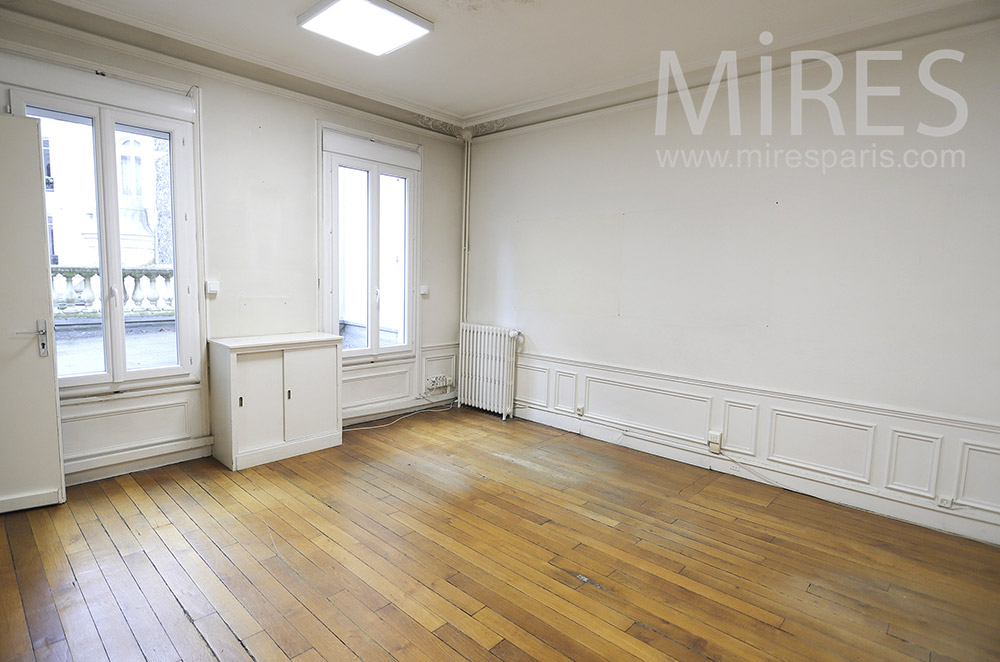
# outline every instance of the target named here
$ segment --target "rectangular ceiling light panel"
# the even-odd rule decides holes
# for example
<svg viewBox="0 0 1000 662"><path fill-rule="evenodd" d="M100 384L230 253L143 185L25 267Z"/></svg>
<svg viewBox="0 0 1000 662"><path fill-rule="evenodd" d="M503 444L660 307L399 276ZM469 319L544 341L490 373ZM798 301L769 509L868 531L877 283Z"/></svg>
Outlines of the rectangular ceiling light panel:
<svg viewBox="0 0 1000 662"><path fill-rule="evenodd" d="M322 2L298 17L298 26L375 55L382 55L397 49L430 32L433 28L433 23L386 0L336 0Z"/></svg>

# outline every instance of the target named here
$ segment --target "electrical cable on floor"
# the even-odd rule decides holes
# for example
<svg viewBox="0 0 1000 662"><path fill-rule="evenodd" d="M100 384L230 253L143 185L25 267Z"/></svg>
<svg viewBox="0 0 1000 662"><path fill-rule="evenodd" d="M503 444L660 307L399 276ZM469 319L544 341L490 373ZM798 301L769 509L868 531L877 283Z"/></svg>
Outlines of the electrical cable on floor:
<svg viewBox="0 0 1000 662"><path fill-rule="evenodd" d="M789 491L796 491L756 471L749 466L743 463L737 459L721 451L719 455L732 462L738 467L757 477L762 481L770 485Z"/></svg>
<svg viewBox="0 0 1000 662"><path fill-rule="evenodd" d="M454 408L455 405L453 401L447 408L429 408L416 411L403 415L394 420L389 423L374 426L360 427L355 427L343 428L343 432L371 430L386 428L404 419L421 413L444 412L448 411Z"/></svg>

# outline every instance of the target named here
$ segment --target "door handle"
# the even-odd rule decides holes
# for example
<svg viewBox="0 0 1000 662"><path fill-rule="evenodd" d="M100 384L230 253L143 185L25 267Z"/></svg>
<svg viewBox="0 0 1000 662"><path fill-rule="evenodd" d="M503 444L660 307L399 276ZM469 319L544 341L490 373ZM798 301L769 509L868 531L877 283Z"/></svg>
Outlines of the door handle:
<svg viewBox="0 0 1000 662"><path fill-rule="evenodd" d="M39 356L43 358L49 356L47 337L47 324L45 319L38 319L36 322L36 330L29 332L15 332L15 335L26 335L35 336L38 342Z"/></svg>

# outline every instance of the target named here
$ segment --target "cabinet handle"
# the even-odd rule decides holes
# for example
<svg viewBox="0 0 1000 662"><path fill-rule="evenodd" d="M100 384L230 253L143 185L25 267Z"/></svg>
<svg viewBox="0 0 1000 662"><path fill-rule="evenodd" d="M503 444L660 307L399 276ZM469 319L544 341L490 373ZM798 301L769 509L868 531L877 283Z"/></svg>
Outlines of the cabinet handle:
<svg viewBox="0 0 1000 662"><path fill-rule="evenodd" d="M293 391L289 390L287 392L287 399L290 400L292 399L292 392Z"/></svg>
<svg viewBox="0 0 1000 662"><path fill-rule="evenodd" d="M238 405L239 407L243 407L243 398L241 395L238 399Z"/></svg>

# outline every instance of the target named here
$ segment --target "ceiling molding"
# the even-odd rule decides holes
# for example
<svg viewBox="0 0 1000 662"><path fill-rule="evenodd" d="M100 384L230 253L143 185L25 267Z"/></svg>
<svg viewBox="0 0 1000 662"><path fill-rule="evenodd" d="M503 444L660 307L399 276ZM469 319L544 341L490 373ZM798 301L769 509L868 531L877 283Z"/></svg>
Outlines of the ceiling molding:
<svg viewBox="0 0 1000 662"><path fill-rule="evenodd" d="M391 118L414 126L414 115L429 116L444 122L459 123L456 118L427 108L412 106L346 90L314 77L304 77L284 68L280 69L160 34L61 4L52 0L0 0L0 8L21 16L34 19L158 54L298 92L324 100Z"/></svg>
<svg viewBox="0 0 1000 662"><path fill-rule="evenodd" d="M859 50L877 45L950 29L1000 17L1000 4L994 0L924 0L902 9L873 15L845 22L832 27L778 38L769 46L757 45L737 50L737 59L742 62L769 55L777 62L793 50L805 47L822 49L838 55L850 50ZM522 103L512 104L462 118L466 126L505 118L510 123L518 123L517 118L562 107L568 109L580 107L579 102L591 100L594 109L617 103L629 103L646 97L649 89L655 90L658 83L658 62L646 73L618 83L542 97ZM718 58L681 61L682 69L687 73L698 73L715 67Z"/></svg>
<svg viewBox="0 0 1000 662"><path fill-rule="evenodd" d="M0 19L8 24L37 30L57 37L71 39L93 46L189 72L275 95L291 100L312 105L366 121L440 140L454 140L454 136L448 133L433 130L415 123L412 114L406 114L409 121L401 121L386 114L328 100L319 96L303 93L287 87L275 85L250 77L243 76L124 43L111 39L25 15L6 11L0 0ZM0 36L0 50L42 61L92 72L99 70L109 76L175 91L189 90L190 85L139 74L131 69L123 69L103 62L71 56L48 49L29 45Z"/></svg>
<svg viewBox="0 0 1000 662"><path fill-rule="evenodd" d="M658 102L658 94L654 93L634 100L605 106L573 114L563 114L539 121L520 123L512 120L505 128L478 136L476 142L487 142L586 120L653 105ZM974 35L1000 28L1000 16L986 21L980 21L950 29L896 40L890 42L868 45L872 49L903 48L924 44L954 40L961 40ZM706 88L710 82L711 70L705 68L698 77L690 77L688 91L697 92ZM786 64L772 69L775 79L791 75L791 67ZM741 82L758 78L760 71L738 75ZM853 50L836 56L843 61L851 61L857 55ZM818 61L811 61L802 65L805 70L825 67ZM677 90L671 90L670 97L677 94Z"/></svg>
<svg viewBox="0 0 1000 662"><path fill-rule="evenodd" d="M439 119L419 114L414 114L413 118L418 125L435 132L456 137L457 138L462 138L463 127L457 124Z"/></svg>
<svg viewBox="0 0 1000 662"><path fill-rule="evenodd" d="M147 33L159 35L175 41L283 73L414 113L428 116L454 123L461 123L463 119L449 114L441 110L427 107L415 101L386 94L380 90L353 85L337 78L318 76L300 68L292 67L245 50L234 48L215 41L201 39L155 22L142 20L123 13L107 9L85 0L29 0L29 4L35 6L47 4L57 7L64 7L100 17L121 25L131 27ZM11 2L11 7L16 7L22 0ZM54 12L59 10L49 9Z"/></svg>
<svg viewBox="0 0 1000 662"><path fill-rule="evenodd" d="M84 0L0 0L0 11L9 10L19 21L34 21L72 31L78 40L83 34L106 40L105 48L117 44L272 87L328 103L342 110L351 109L451 138L460 138L467 133L477 137L648 99L657 94L658 76L654 61L644 73L612 83L556 93L462 117L388 95L377 90L363 89L223 45L188 35L150 21L139 20ZM1000 3L995 0L919 0L899 9L873 14L794 35L778 35L775 43L767 47L756 45L738 50L740 74L757 73L760 56L770 55L776 68L789 60L791 50L808 46L838 55L1000 17ZM690 87L708 80L717 60L702 58L681 63Z"/></svg>

